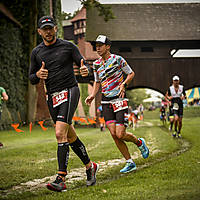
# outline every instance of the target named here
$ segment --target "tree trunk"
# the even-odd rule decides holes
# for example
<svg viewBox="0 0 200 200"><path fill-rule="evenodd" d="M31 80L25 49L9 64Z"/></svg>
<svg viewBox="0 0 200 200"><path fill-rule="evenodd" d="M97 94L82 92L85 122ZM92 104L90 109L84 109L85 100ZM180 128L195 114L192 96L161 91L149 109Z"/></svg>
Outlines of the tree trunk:
<svg viewBox="0 0 200 200"><path fill-rule="evenodd" d="M37 45L37 19L38 13L37 4L37 0L30 0L30 13L29 38L30 43L29 46L30 47L29 50L31 56L32 49ZM28 87L28 122L32 122L35 121L37 101L37 95L36 86L31 84L29 80ZM30 63L30 57L29 59L29 65Z"/></svg>

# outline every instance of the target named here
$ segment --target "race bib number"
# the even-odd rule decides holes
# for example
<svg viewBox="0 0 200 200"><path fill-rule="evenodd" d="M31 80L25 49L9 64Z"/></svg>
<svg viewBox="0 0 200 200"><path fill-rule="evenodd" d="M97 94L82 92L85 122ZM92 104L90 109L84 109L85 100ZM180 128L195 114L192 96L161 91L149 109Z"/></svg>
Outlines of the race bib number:
<svg viewBox="0 0 200 200"><path fill-rule="evenodd" d="M117 111L123 110L128 108L128 99L118 99L111 101L114 112L119 112Z"/></svg>
<svg viewBox="0 0 200 200"><path fill-rule="evenodd" d="M54 108L63 103L67 101L68 99L68 90L62 90L64 91L53 93L52 96L53 104L53 108Z"/></svg>
<svg viewBox="0 0 200 200"><path fill-rule="evenodd" d="M179 107L178 103L174 103L173 108L173 110L178 110L179 108Z"/></svg>

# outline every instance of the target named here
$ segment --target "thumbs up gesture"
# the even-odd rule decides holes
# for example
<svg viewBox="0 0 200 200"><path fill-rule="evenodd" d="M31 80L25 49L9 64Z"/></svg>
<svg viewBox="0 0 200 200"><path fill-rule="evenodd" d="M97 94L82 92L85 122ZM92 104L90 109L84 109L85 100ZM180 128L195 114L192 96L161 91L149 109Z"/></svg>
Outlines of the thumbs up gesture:
<svg viewBox="0 0 200 200"><path fill-rule="evenodd" d="M47 79L48 75L48 71L49 70L45 69L45 64L42 60L42 65L39 71L37 71L36 76L41 79Z"/></svg>
<svg viewBox="0 0 200 200"><path fill-rule="evenodd" d="M84 65L84 61L85 60L81 59L81 63L80 72L81 76L85 77L88 76L89 72L88 68Z"/></svg>

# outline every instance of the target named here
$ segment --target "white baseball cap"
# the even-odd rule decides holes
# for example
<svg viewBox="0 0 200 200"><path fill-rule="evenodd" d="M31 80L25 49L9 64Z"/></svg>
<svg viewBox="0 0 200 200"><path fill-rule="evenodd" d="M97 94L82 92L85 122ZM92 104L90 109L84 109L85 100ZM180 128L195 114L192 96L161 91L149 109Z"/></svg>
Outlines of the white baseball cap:
<svg viewBox="0 0 200 200"><path fill-rule="evenodd" d="M109 38L108 40L108 37L104 35L100 35L96 38L95 43L100 43L104 44L111 45L111 42Z"/></svg>
<svg viewBox="0 0 200 200"><path fill-rule="evenodd" d="M173 81L177 80L181 80L180 79L176 74L173 78Z"/></svg>

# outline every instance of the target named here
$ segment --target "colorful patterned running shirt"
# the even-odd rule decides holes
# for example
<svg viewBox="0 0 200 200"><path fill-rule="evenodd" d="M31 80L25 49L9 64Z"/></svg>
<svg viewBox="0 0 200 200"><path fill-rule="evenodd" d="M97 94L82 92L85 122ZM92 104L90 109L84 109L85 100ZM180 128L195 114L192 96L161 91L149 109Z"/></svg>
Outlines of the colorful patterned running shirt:
<svg viewBox="0 0 200 200"><path fill-rule="evenodd" d="M120 90L119 87L122 83L124 81L124 77L123 72L126 74L129 74L133 72L131 68L127 63L125 60L125 59L118 55L113 54L112 53L106 61L103 61L102 57L101 57L93 63L93 68L95 81L97 82L101 82L102 90L102 94L106 97L113 97L118 96Z"/></svg>

